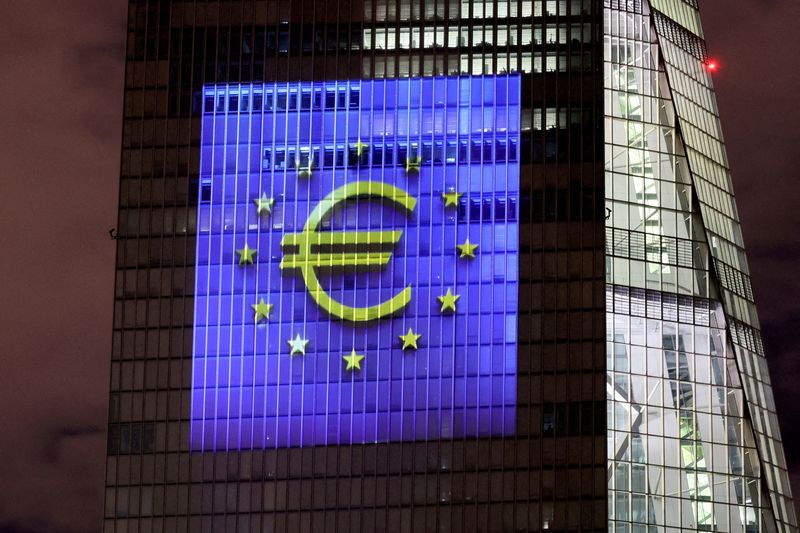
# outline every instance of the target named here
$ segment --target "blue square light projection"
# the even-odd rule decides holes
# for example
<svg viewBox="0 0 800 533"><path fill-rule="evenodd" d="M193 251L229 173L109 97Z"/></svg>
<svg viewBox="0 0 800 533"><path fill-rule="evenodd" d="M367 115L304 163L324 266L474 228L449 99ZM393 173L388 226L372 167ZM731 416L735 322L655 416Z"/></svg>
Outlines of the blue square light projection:
<svg viewBox="0 0 800 533"><path fill-rule="evenodd" d="M191 446L193 451L329 445L507 435L515 432L517 348L520 79L517 75L306 83L217 85L204 87L195 298Z"/></svg>

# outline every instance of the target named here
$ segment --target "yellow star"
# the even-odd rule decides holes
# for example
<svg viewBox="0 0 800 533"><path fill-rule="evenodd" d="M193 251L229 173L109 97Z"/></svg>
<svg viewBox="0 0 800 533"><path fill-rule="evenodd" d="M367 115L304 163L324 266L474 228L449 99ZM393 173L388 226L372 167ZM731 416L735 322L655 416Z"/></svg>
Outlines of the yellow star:
<svg viewBox="0 0 800 533"><path fill-rule="evenodd" d="M457 245L457 248L460 252L460 258L475 258L475 251L478 247L478 244L474 244L470 242L468 237L465 242L461 245Z"/></svg>
<svg viewBox="0 0 800 533"><path fill-rule="evenodd" d="M453 310L451 311L456 312L456 302L460 297L460 295L453 295L451 291L448 287L446 294L438 297L438 301L442 304L440 311L443 313L448 310Z"/></svg>
<svg viewBox="0 0 800 533"><path fill-rule="evenodd" d="M412 348L416 350L418 348L417 341L421 338L422 334L415 334L411 328L409 328L408 333L404 335L400 335L399 337L403 342L402 350L406 350L406 348Z"/></svg>
<svg viewBox="0 0 800 533"><path fill-rule="evenodd" d="M458 206L458 202L463 193L458 193L451 189L449 193L442 193L442 197L445 201L445 207L450 206Z"/></svg>
<svg viewBox="0 0 800 533"><path fill-rule="evenodd" d="M422 158L418 156L414 159L410 158L407 158L405 164L405 169L407 174L415 173L419 174L421 162L422 162Z"/></svg>
<svg viewBox="0 0 800 533"><path fill-rule="evenodd" d="M265 302L262 297L257 304L251 304L251 308L255 311L254 319L256 323L260 322L262 318L268 320L272 309L273 305Z"/></svg>
<svg viewBox="0 0 800 533"><path fill-rule="evenodd" d="M360 138L359 138L355 146L356 152L356 156L360 159L364 154L369 145L367 143L363 143Z"/></svg>
<svg viewBox="0 0 800 533"><path fill-rule="evenodd" d="M257 254L257 249L251 249L246 243L243 249L237 249L236 252L239 256L239 260L238 263L240 266L245 265L252 265Z"/></svg>
<svg viewBox="0 0 800 533"><path fill-rule="evenodd" d="M299 333L298 333L295 338L287 341L291 349L290 354L293 358L296 355L305 355L305 351L306 347L309 342L309 339L303 339Z"/></svg>
<svg viewBox="0 0 800 533"><path fill-rule="evenodd" d="M345 370L361 370L361 362L365 356L356 353L355 349L353 349L350 355L343 356L344 361L347 363Z"/></svg>
<svg viewBox="0 0 800 533"><path fill-rule="evenodd" d="M260 198L255 198L254 202L257 208L257 214L261 215L264 213L271 214L271 209L274 203L274 199L267 197L266 193L263 193Z"/></svg>

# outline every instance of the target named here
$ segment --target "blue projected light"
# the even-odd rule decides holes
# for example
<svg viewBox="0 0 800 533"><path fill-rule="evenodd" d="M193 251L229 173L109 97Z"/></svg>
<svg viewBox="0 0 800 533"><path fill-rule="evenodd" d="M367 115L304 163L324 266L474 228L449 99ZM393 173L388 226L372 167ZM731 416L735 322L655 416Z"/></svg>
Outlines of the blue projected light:
<svg viewBox="0 0 800 533"><path fill-rule="evenodd" d="M517 75L338 82L208 86L204 90L199 196L190 447L196 451L420 440L513 434L515 430L517 354L520 79Z"/></svg>

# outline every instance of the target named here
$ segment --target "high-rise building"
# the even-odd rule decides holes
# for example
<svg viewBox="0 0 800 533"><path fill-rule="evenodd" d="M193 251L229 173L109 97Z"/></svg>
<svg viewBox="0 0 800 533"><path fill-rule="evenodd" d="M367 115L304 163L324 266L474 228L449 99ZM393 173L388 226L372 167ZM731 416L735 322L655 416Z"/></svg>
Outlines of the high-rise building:
<svg viewBox="0 0 800 533"><path fill-rule="evenodd" d="M131 0L129 13L104 530L108 532L517 531L798 531L696 0L211 0L203 1Z"/></svg>

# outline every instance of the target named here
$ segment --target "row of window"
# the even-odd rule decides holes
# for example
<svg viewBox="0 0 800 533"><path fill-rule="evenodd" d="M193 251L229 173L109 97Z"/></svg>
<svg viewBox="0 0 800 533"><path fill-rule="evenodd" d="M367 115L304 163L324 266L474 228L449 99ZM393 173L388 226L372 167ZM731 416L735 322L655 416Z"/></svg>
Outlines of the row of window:
<svg viewBox="0 0 800 533"><path fill-rule="evenodd" d="M603 214L602 195L596 195L592 187L574 186L567 188L548 187L544 190L538 189L523 195L519 202L515 197L488 199L460 199L458 209L459 221L468 218L473 221L516 221L518 216L521 223L531 223L588 220L599 220ZM120 219L119 236L123 239L132 239L138 236L183 234L209 231L208 225L219 221L208 222L205 216L201 217L199 229L195 228L196 215L193 208L181 208L174 211L157 209L149 210L136 208L122 210ZM211 184L204 181L200 187L200 201L205 203L211 200ZM176 294L183 293L183 288L175 287ZM126 195L123 200L130 205L135 202L125 200L127 193L122 193ZM277 204L274 208L278 213L282 208ZM158 253L159 258L169 252ZM132 180L124 180L124 184ZM199 187L194 185L195 191ZM236 221L234 227L240 222Z"/></svg>
<svg viewBox="0 0 800 533"><path fill-rule="evenodd" d="M419 161L422 166L426 165L495 163L517 161L519 151L517 139L481 139L452 141L442 139L418 144L401 142L372 144L359 155L357 146L343 144L319 147L265 147L261 166L263 170L307 169L323 168L325 169L361 166L404 166L409 162Z"/></svg>
<svg viewBox="0 0 800 533"><path fill-rule="evenodd" d="M364 74L380 78L407 77L412 75L441 76L445 71L445 58L448 65L456 67L452 73L458 75L506 74L515 72L534 73L546 73L590 70L592 65L592 52L569 54L565 52L551 53L526 53L487 54L475 53L433 58L386 57L364 58ZM204 113L230 113L256 111L295 111L359 109L361 104L361 87L356 84L349 86L343 83L312 87L291 88L283 87L241 87L232 86L226 89L206 90L202 95L196 92L192 99L194 112L199 112L201 107Z"/></svg>
<svg viewBox="0 0 800 533"><path fill-rule="evenodd" d="M610 312L638 317L644 317L659 320L704 326L709 326L711 322L711 316L719 312L719 303L705 298L680 295L654 290L614 285L608 285L606 292L606 309Z"/></svg>
<svg viewBox="0 0 800 533"><path fill-rule="evenodd" d="M446 17L455 20L463 18L486 19L513 17L572 16L588 15L592 13L594 0L456 0L432 2L425 2L423 7L421 2L405 2L394 0L376 0L374 8L371 2L364 2L365 21L373 18L377 21L440 20Z"/></svg>
<svg viewBox="0 0 800 533"><path fill-rule="evenodd" d="M549 403L542 405L541 424L542 435L551 436L601 435L606 433L606 407L605 402L585 401L553 404ZM155 422L142 422L140 423L113 423L109 425L108 440L108 455L148 454L155 452ZM112 413L111 420L118 419L118 415Z"/></svg>
<svg viewBox="0 0 800 533"><path fill-rule="evenodd" d="M379 49L377 50L453 48L484 45L507 46L579 43L588 43L592 41L592 24L579 22L545 24L500 24L496 29L492 26L442 26L394 28L373 28L368 26L327 24L321 23L298 25L286 24L237 32L229 38L226 32L219 33L219 42L204 47L212 46L232 57L253 58L295 55L358 53L362 50ZM186 49L192 50L191 42L187 36Z"/></svg>
<svg viewBox="0 0 800 533"><path fill-rule="evenodd" d="M591 162L596 150L593 130L589 126L572 129L551 129L521 135L519 153L521 163L526 164L554 161ZM153 177L162 179L165 165L171 164L156 160L155 162L148 151L142 152L150 158L124 157L122 163L122 175L126 180ZM219 164L215 171L232 173L241 171L258 172L261 164L260 157L257 153L252 166L237 166L236 161L227 162L222 158L218 158ZM188 200L190 204L195 202L194 192L198 190L196 186L185 190L168 190L167 206L177 201L182 204L187 201L185 197L186 192L192 195ZM179 149L168 148L166 152L171 158ZM166 166L168 172L174 172L176 168L189 168L181 166ZM130 186L126 186L125 194L132 194ZM289 159L289 168L294 169L294 162ZM157 156L161 156L164 152L155 151ZM179 152L174 158L184 157ZM162 187L161 182L155 181L156 185ZM191 172L188 170L183 170L183 175ZM130 149L126 154L133 153ZM133 156L139 156L137 151Z"/></svg>
<svg viewBox="0 0 800 533"><path fill-rule="evenodd" d="M716 273L722 285L729 290L750 301L754 301L754 296L750 276L733 267L732 267L721 261L715 259L714 264Z"/></svg>
<svg viewBox="0 0 800 533"><path fill-rule="evenodd" d="M606 226L606 251L607 255L627 258L636 260L653 262L668 265L675 265L689 268L707 266L708 247L703 243L696 241L663 235L632 231Z"/></svg>
<svg viewBox="0 0 800 533"><path fill-rule="evenodd" d="M225 91L216 90L206 91L204 98L204 113L246 112L254 110L275 111L291 111L358 109L360 103L361 89L357 86L344 86L328 85L324 87L307 87L299 89L277 88L266 88L240 89L233 87Z"/></svg>
<svg viewBox="0 0 800 533"><path fill-rule="evenodd" d="M547 187L543 190L535 190L521 196L521 200L511 196L507 198L460 198L457 210L457 220L468 220L472 222L513 221L519 220L524 223L536 223L575 220L597 220L604 213L601 205L602 195L595 195L593 188L576 186L568 188ZM241 221L215 218L211 219L201 212L198 229L193 226L197 217L193 208L179 208L176 213L176 223L172 222L171 211L135 209L121 210L119 234L128 238L137 236L171 234L175 232L186 233L187 226L190 233L216 231L222 232L225 223L225 231L233 231L235 227L244 230L248 222L245 216ZM283 207L277 203L273 208L274 215L269 219L262 220L260 224L267 224L276 229L283 224L281 214ZM204 204L211 202L212 189L210 180L203 179L200 192L200 201ZM338 227L346 222L336 212L332 217L324 219L321 224L322 228ZM254 209L254 204L247 202L247 209L242 206L241 213L248 213L248 209Z"/></svg>
<svg viewBox="0 0 800 533"><path fill-rule="evenodd" d="M299 92L295 91L278 90L277 94L270 89L253 89L252 96L249 89L241 89L231 88L226 91L207 92L205 99L205 112L210 113L265 111L309 111L313 109L322 110L323 88L303 89ZM561 129L565 129L569 126L576 127L592 121L591 109L576 107L569 108L563 107L558 108L552 107L542 108L536 107L529 111L523 110L521 117L521 131ZM360 100L360 87L351 87L349 93L345 87L339 88L325 88L325 110L352 108L357 110ZM454 113L447 125L448 130L455 130ZM434 119L423 114L423 121L430 121ZM478 118L473 118L474 124L480 126ZM503 118L504 114L498 109L498 117ZM432 159L432 152L426 160ZM435 141L437 145L444 141ZM428 144L431 151L433 145ZM492 109L485 109L487 113ZM477 132L483 131L482 127Z"/></svg>
<svg viewBox="0 0 800 533"><path fill-rule="evenodd" d="M480 223L492 223L517 220L517 198L511 196L507 198L461 198L458 203L457 217L460 222ZM225 215L212 217L206 210L201 210L198 233L218 232L231 233L235 231L247 231L250 226L255 207L252 203L248 203L246 208L240 206L237 215L232 215L237 206L229 204L225 206ZM348 227L346 228L369 227L368 221L358 221L354 214L348 211L346 216L340 210L322 221L319 227L324 229ZM127 235L135 235L139 233L139 210L125 209L122 215L121 227L128 229ZM282 220L289 217L281 216L286 212L283 205L274 205L269 223L274 229L288 229ZM203 179L200 202L205 205L211 202L212 190L210 180ZM530 198L523 199L523 207L530 207ZM422 214L418 220L422 222L429 222L429 218ZM421 200L421 205L427 204L430 200ZM257 218L262 224L266 223L264 218ZM150 222L150 217L144 216L145 221ZM567 191L563 190L565 198ZM442 201L436 198L436 202Z"/></svg>
<svg viewBox="0 0 800 533"><path fill-rule="evenodd" d="M495 47L540 45L545 44L588 43L592 41L592 24L572 24L561 23L534 26L526 25L521 26L513 25L494 28L490 26L484 27L435 27L421 28L417 27L405 28L364 28L361 46L364 50L400 50L491 46Z"/></svg>
<svg viewBox="0 0 800 533"><path fill-rule="evenodd" d="M446 74L455 75L485 75L514 73L518 72L539 74L561 72L587 72L592 70L592 55L590 51L569 53L565 51L535 52L497 52L494 47L486 47L486 52L475 51L471 54L451 55L440 57L430 55L422 57L410 56L386 56L364 57L362 75L369 78L401 78L420 75L431 76Z"/></svg>
<svg viewBox="0 0 800 533"><path fill-rule="evenodd" d="M203 111L208 114L215 113L221 114L230 113L267 112L282 111L293 112L358 110L361 102L361 87L353 86L349 90L343 85L339 87L289 89L259 88L244 88L232 87L227 89L205 90ZM498 114L507 116L505 95L470 93L467 85L457 91L448 91L447 95L437 94L435 106L440 109L436 115L443 116L442 108L449 105L451 112L455 117L456 105L471 106L476 112L483 111L491 116L491 112L495 105L495 99L500 100L496 105ZM412 114L411 120L415 119L419 110L413 107L420 105L420 96L433 98L433 93L426 85L419 94L396 93L388 90L384 95L382 86L372 98L367 97L361 110L367 112L370 108L393 111L396 106ZM433 110L422 110L425 120L431 120ZM411 86L411 91L420 91L419 83ZM518 95L508 95L516 104L518 100ZM403 109L410 104L411 108ZM462 108L462 113L468 112Z"/></svg>
<svg viewBox="0 0 800 533"><path fill-rule="evenodd" d="M343 81L312 84L262 84L222 85L206 88L203 93L203 110L205 114L218 113L289 111L288 112L367 110L400 109L411 114L412 120L421 110L425 118L433 113L432 107L437 108L436 113L443 117L442 108L449 107L453 117L458 109L467 114L467 108L491 114L495 107L497 114L508 115L508 104L519 104L519 81L511 77L502 76L495 79L476 77L456 79L438 76L390 82L349 82Z"/></svg>

